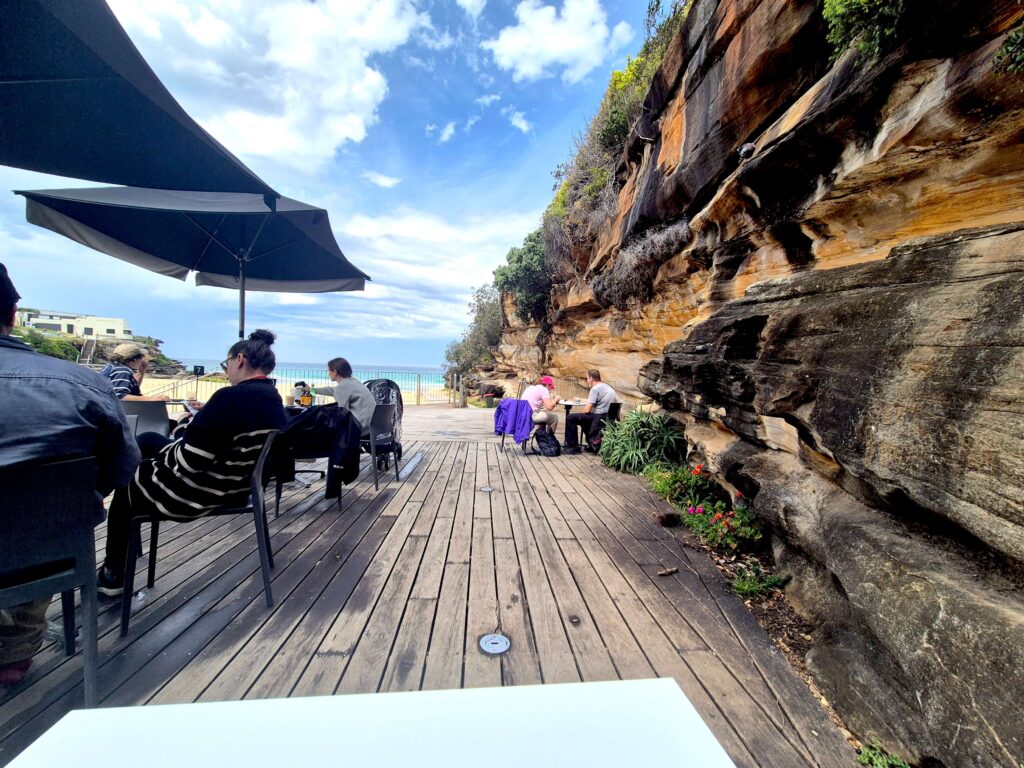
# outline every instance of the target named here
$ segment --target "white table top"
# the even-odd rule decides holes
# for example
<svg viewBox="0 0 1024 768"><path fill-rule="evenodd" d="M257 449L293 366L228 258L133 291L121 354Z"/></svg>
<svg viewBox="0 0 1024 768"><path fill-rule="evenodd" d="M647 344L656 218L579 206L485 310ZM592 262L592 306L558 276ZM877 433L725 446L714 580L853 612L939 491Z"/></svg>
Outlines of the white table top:
<svg viewBox="0 0 1024 768"><path fill-rule="evenodd" d="M558 401L558 405L569 406L583 406L587 404L586 400L579 399L567 400L563 399Z"/></svg>
<svg viewBox="0 0 1024 768"><path fill-rule="evenodd" d="M11 768L106 768L121 765L167 768L217 766L296 768L307 766L429 766L489 768L635 766L702 768L735 768L733 764L673 679L319 697L84 710L69 713L9 764Z"/></svg>

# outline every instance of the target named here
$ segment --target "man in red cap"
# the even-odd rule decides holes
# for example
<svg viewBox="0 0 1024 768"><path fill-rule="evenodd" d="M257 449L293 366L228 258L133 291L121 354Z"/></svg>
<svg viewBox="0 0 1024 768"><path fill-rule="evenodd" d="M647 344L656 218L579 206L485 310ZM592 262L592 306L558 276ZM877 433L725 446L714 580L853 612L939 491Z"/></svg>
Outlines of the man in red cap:
<svg viewBox="0 0 1024 768"><path fill-rule="evenodd" d="M109 381L87 368L37 353L12 335L19 296L4 265L0 263L0 467L49 461L58 456L64 459L92 456L97 458L96 523L102 522L105 514L101 498L117 487L127 485L140 461L140 452ZM15 685L27 675L34 654L41 645L46 627L45 614L51 598L42 599L0 610L0 685ZM17 539L4 541L3 546L17 546ZM4 489L0 488L0 498L4 497Z"/></svg>
<svg viewBox="0 0 1024 768"><path fill-rule="evenodd" d="M533 411L532 423L547 425L548 429L553 432L559 420L559 416L555 409L557 405L557 397L554 393L554 381L551 376L545 375L539 378L538 383L527 388L523 393L521 399L529 402Z"/></svg>

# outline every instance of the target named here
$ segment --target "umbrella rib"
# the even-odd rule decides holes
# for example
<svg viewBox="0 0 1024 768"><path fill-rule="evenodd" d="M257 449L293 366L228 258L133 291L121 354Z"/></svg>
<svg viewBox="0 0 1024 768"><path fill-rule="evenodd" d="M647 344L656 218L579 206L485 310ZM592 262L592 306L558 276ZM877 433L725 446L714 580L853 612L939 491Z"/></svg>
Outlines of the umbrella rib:
<svg viewBox="0 0 1024 768"><path fill-rule="evenodd" d="M303 240L306 239L300 236L290 241L281 244L277 246L248 259L251 262L272 254L280 250L288 247Z"/></svg>
<svg viewBox="0 0 1024 768"><path fill-rule="evenodd" d="M5 78L0 78L0 84L7 85L35 84L46 83L65 83L88 82L103 80L115 81L119 79L111 76L105 76L103 77L54 78L7 79Z"/></svg>
<svg viewBox="0 0 1024 768"><path fill-rule="evenodd" d="M209 239L200 254L191 267L189 271L197 271L199 264L205 256L211 244L215 243L232 256L236 256L229 248L217 239L217 234L227 217L225 213L222 217L216 228L212 233L196 220L187 212L183 212L183 215L192 223L209 237Z"/></svg>

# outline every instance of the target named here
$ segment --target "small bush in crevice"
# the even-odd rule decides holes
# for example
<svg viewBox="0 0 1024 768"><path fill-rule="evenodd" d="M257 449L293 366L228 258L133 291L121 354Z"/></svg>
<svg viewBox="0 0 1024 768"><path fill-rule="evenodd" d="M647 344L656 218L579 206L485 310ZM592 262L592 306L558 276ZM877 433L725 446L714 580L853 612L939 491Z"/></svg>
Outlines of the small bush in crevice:
<svg viewBox="0 0 1024 768"><path fill-rule="evenodd" d="M909 764L897 757L890 754L884 750L877 740L872 740L872 742L863 746L858 756L858 763L875 768L910 768Z"/></svg>
<svg viewBox="0 0 1024 768"><path fill-rule="evenodd" d="M1024 73L1024 27L1015 30L1008 35L1003 45L993 59L994 69L998 72L1004 74L1017 74Z"/></svg>
<svg viewBox="0 0 1024 768"><path fill-rule="evenodd" d="M620 421L608 424L604 429L600 452L603 461L607 466L622 472L638 474L648 465L653 463L679 461L685 452L685 439L683 433L671 418L664 415L633 411Z"/></svg>
<svg viewBox="0 0 1024 768"><path fill-rule="evenodd" d="M687 218L669 225L649 230L621 250L611 271L598 276L592 284L596 300L603 306L613 306L621 310L626 308L630 299L649 301L653 296L653 283L658 271L663 264L681 251L691 238L691 232Z"/></svg>
<svg viewBox="0 0 1024 768"><path fill-rule="evenodd" d="M824 0L823 14L829 28L827 40L834 47L833 60L837 59L853 44L862 55L873 57L894 46L899 37L900 25L905 9L905 0Z"/></svg>

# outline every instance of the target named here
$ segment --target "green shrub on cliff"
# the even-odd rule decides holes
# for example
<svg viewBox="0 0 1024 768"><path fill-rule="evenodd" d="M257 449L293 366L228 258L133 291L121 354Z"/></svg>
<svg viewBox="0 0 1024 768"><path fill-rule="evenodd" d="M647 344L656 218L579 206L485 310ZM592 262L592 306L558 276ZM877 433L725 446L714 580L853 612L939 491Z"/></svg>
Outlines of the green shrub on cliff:
<svg viewBox="0 0 1024 768"><path fill-rule="evenodd" d="M833 58L839 58L851 45L855 45L858 51L867 56L875 56L892 45L898 37L899 26L904 10L904 0L824 0L823 15L829 27L827 39L834 49Z"/></svg>
<svg viewBox="0 0 1024 768"><path fill-rule="evenodd" d="M615 181L615 170L631 135L642 115L643 103L670 43L685 19L690 0L648 0L645 41L638 54L627 58L624 68L612 72L602 101L586 132L576 138L572 160L559 166L553 174L558 181L556 195L545 214L543 230L545 250L557 276L565 280L580 272L586 265L574 263L574 254L583 254L597 231L615 211L618 191Z"/></svg>
<svg viewBox="0 0 1024 768"><path fill-rule="evenodd" d="M507 254L507 263L494 270L494 285L500 292L512 294L516 303L516 315L524 322L541 321L546 315L551 287L551 269L545 256L542 230L538 229L525 237L522 247L513 247Z"/></svg>
<svg viewBox="0 0 1024 768"><path fill-rule="evenodd" d="M78 361L79 347L67 338L59 336L49 336L27 328L17 328L13 333L36 351L45 355L74 362Z"/></svg>
<svg viewBox="0 0 1024 768"><path fill-rule="evenodd" d="M996 71L1005 74L1017 74L1024 73L1024 28L1018 28L1007 36L1004 44L994 57L994 66Z"/></svg>

